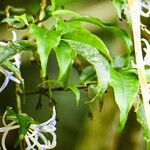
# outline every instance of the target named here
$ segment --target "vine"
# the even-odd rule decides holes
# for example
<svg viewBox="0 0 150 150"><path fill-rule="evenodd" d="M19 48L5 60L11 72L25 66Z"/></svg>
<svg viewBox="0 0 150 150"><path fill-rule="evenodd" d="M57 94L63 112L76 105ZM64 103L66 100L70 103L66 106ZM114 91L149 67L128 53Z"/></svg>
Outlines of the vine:
<svg viewBox="0 0 150 150"><path fill-rule="evenodd" d="M149 146L150 138L150 95L149 80L150 52L150 26L141 19L142 18L150 19L150 4L149 0L113 0L113 3L116 8L118 15L121 20L125 18L133 34L133 43L132 40L132 36L126 31L113 24L103 22L99 19L91 16L84 16L70 10L62 9L58 1L53 0L49 1L45 0L41 0L39 6L39 11L35 14L30 14L23 8L16 8L12 6L7 6L5 11L0 11L1 23L6 23L12 30L13 40L8 42L0 41L0 72L5 75L5 80L0 88L0 92L3 92L10 80L14 81L16 84L16 98L17 114L12 108L8 106L2 118L3 127L0 128L0 132L3 132L1 143L2 149L7 150L6 139L7 134L12 130L18 129L19 135L14 148L20 147L20 149L40 149L53 149L57 144L57 137L55 132L56 128L56 109L55 102L53 98L53 91L72 91L76 98L77 105L80 105L80 90L83 89L88 93L89 89L92 89L94 96L90 99L87 100L87 104L91 103L97 99L102 97L110 85L113 88L114 92L115 101L120 111L120 120L118 130L122 132L127 120L129 111L134 107L138 122L141 124L144 130L144 136ZM83 24L82 23L87 22L102 28L112 33L123 42L126 52L126 56L111 57L111 56L107 47L101 39L87 30ZM49 109L52 115L50 119L43 123L40 123L25 113L22 112L22 108L26 103L26 95L39 94L39 101L37 107L40 109L42 97L45 95L49 100ZM40 83L34 91L26 91L24 85L26 81L22 78L20 69L22 64L22 53L27 53L30 52L32 62L35 62L39 69ZM49 78L47 74L47 68L49 56L52 51L55 53L59 68L59 74L56 80ZM80 78L80 84L71 84L69 81L69 76L73 67L78 71ZM21 30L25 29L29 31L29 35L27 39L17 40L17 34L14 30ZM54 22L51 28L47 28L43 25L44 21L54 18ZM88 65L83 67L81 62L79 56L86 61ZM47 134L52 135L51 139L48 138ZM136 102L138 105L134 106Z"/></svg>

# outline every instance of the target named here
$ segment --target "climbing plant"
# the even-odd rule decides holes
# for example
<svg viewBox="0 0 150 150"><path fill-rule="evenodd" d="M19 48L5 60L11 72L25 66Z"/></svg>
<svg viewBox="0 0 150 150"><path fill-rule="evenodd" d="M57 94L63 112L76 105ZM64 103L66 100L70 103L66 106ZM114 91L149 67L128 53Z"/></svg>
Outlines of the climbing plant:
<svg viewBox="0 0 150 150"><path fill-rule="evenodd" d="M85 89L87 93L90 88L94 93L92 98L87 100L87 104L92 103L97 100L103 101L102 97L109 85L113 88L114 92L115 101L120 111L120 121L117 130L122 131L126 123L128 116L128 114L132 107L134 108L138 122L140 123L144 130L144 136L149 148L150 136L150 90L149 86L150 78L149 69L150 63L150 26L145 20L150 18L150 0L113 0L113 3L116 8L120 20L125 20L128 24L130 31L129 33L113 24L103 22L98 18L81 15L75 12L63 8L58 0L41 0L39 4L39 11L34 14L29 12L22 8L16 8L12 6L7 6L4 12L1 12L2 18L0 22L8 25L12 30L13 40L8 42L0 41L0 72L5 75L5 80L0 88L0 92L5 92L4 90L11 80L16 83L16 104L18 112L15 112L12 107L7 107L2 117L2 121L3 125L0 129L2 133L1 145L3 149L7 150L6 137L10 130L18 129L19 135L14 146L16 149L19 145L21 149L51 149L55 147L57 143L57 137L55 132L56 128L56 108L53 96L53 91L62 90L66 91L69 90L75 94L76 100L76 104L80 106L80 89ZM20 69L22 62L22 53L30 53L31 57L30 61L37 63L40 79L39 84L33 93L39 94L39 97L46 96L48 97L50 104L49 108L52 113L52 117L48 121L41 123L22 111L22 107L26 104L26 96L25 85L26 81L22 77ZM85 22L90 23L103 29L113 33L123 44L126 50L126 56L122 57L123 56L112 57L107 46L99 37L87 30L83 23ZM52 51L55 53L59 68L59 74L56 80L52 80L47 74L47 67L49 56ZM68 81L70 73L73 67L79 72L80 78L80 84L71 84ZM22 30L26 29L30 34L25 38L18 40L16 30ZM47 28L43 24L47 19L52 19L51 23L51 27ZM88 62L87 67L82 67L82 63L81 58ZM49 140L48 133L52 136Z"/></svg>

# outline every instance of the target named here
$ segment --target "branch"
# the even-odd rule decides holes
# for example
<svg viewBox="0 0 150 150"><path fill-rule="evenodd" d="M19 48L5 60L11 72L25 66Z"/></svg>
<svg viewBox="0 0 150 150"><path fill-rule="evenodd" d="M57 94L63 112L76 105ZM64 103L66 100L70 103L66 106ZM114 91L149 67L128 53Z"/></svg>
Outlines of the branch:
<svg viewBox="0 0 150 150"><path fill-rule="evenodd" d="M40 7L39 20L40 21L42 21L45 16L45 11L47 4L47 0L41 0ZM42 26L40 24L39 22L39 26Z"/></svg>
<svg viewBox="0 0 150 150"><path fill-rule="evenodd" d="M16 8L12 6L9 6L9 10L7 6L7 12L8 10L10 14L17 15L21 14L26 12L26 9L22 8ZM4 11L0 11L0 16L7 16L6 11L5 9Z"/></svg>
<svg viewBox="0 0 150 150"><path fill-rule="evenodd" d="M49 91L49 88L43 88L36 91L26 92L22 93L24 92L18 94L22 95L25 94L26 95L30 95L39 94L43 93L43 94ZM78 85L77 88L80 89L85 89L83 90L87 91L89 86L92 85L94 85L98 83L96 82L90 82L92 83L88 83L85 85ZM68 88L61 87L57 87L55 88L51 88L51 91L70 91L70 89Z"/></svg>

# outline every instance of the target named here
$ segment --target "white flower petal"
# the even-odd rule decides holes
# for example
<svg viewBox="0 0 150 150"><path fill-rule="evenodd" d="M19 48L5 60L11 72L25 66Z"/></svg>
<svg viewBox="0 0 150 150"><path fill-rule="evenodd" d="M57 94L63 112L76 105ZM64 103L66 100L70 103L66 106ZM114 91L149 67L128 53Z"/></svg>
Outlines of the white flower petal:
<svg viewBox="0 0 150 150"><path fill-rule="evenodd" d="M0 88L0 92L1 92L5 89L9 82L9 78L7 77L6 77L4 82L3 83Z"/></svg>
<svg viewBox="0 0 150 150"><path fill-rule="evenodd" d="M26 133L25 138L25 139L27 146L28 147L31 147L31 144L29 139ZM26 149L27 150L29 148L26 148Z"/></svg>
<svg viewBox="0 0 150 150"><path fill-rule="evenodd" d="M56 135L54 131L56 130L56 126L55 128L56 122L56 111L54 106L53 109L53 114L51 118L47 121L43 123L36 125L38 124L31 124L26 135L25 136L25 140L27 144L27 146L26 150L29 150L30 148L34 150L35 146L36 147L40 150L52 149L53 148L56 146ZM48 140L45 136L44 133L48 133L51 134L52 138L52 141Z"/></svg>
<svg viewBox="0 0 150 150"><path fill-rule="evenodd" d="M150 54L150 43L144 38L142 38L141 41L144 42L144 43L146 47L142 49L145 51L145 52Z"/></svg>
<svg viewBox="0 0 150 150"><path fill-rule="evenodd" d="M149 0L141 2L141 16L146 17L150 17L150 1Z"/></svg>
<svg viewBox="0 0 150 150"><path fill-rule="evenodd" d="M2 42L0 40L0 46L6 46L7 44L8 43Z"/></svg>
<svg viewBox="0 0 150 150"><path fill-rule="evenodd" d="M47 145L49 143L49 139L48 141L45 136L44 137L43 133L39 132L37 134L40 140L42 140L43 143L40 145Z"/></svg>
<svg viewBox="0 0 150 150"><path fill-rule="evenodd" d="M50 125L55 126L56 124L56 114L55 105L53 108L53 114L51 118L47 121L43 123L38 125L39 130L40 129L45 126Z"/></svg>
<svg viewBox="0 0 150 150"><path fill-rule="evenodd" d="M6 126L8 127L3 127L7 130L5 130L2 136L2 146L3 150L7 150L5 145L6 137L9 131L10 130L15 129L20 127L18 125L14 126L13 125L17 122L13 121L11 123Z"/></svg>
<svg viewBox="0 0 150 150"><path fill-rule="evenodd" d="M20 69L21 63L21 57L19 53L14 56L15 62L16 65L18 69Z"/></svg>
<svg viewBox="0 0 150 150"><path fill-rule="evenodd" d="M17 40L17 35L15 31L12 31L13 37L12 42L13 40L13 42Z"/></svg>
<svg viewBox="0 0 150 150"><path fill-rule="evenodd" d="M5 143L7 134L8 134L9 130L10 129L7 129L2 136L2 146L3 150L7 150L6 147Z"/></svg>
<svg viewBox="0 0 150 150"><path fill-rule="evenodd" d="M5 121L5 116L6 118L7 111L5 111L3 116L2 119L3 125L6 126L7 125Z"/></svg>
<svg viewBox="0 0 150 150"><path fill-rule="evenodd" d="M27 142L26 140L27 146L27 150L28 148L28 147L32 149L33 148L36 146L38 139L38 138L37 134L33 136L32 137L32 133L31 135L28 131L26 135L25 135ZM30 141L32 141L32 145L31 142Z"/></svg>
<svg viewBox="0 0 150 150"><path fill-rule="evenodd" d="M14 56L15 62L16 65L18 69L20 69L21 63L21 57L19 53ZM13 37L13 41L12 39L13 42L17 40L17 35L15 31L12 31Z"/></svg>
<svg viewBox="0 0 150 150"><path fill-rule="evenodd" d="M18 79L12 75L8 77L10 78L9 79L19 84L21 83L19 79Z"/></svg>
<svg viewBox="0 0 150 150"><path fill-rule="evenodd" d="M150 43L144 38L142 38L141 41L144 42L145 46L144 48L143 46L143 49L145 52L146 53L144 57L144 63L145 65L149 65L150 67Z"/></svg>
<svg viewBox="0 0 150 150"><path fill-rule="evenodd" d="M9 80L11 80L19 84L21 83L20 80L19 80L15 77L14 77L12 72L10 72L2 67L0 65L0 72L2 72L5 76L5 81L4 82L0 88L0 92L4 90L8 84L9 82Z"/></svg>

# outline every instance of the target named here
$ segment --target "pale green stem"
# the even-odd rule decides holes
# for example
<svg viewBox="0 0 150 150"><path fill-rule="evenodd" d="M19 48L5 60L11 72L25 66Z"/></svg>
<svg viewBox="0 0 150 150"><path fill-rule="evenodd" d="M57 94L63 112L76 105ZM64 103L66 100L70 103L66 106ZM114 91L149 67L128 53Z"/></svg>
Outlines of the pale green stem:
<svg viewBox="0 0 150 150"><path fill-rule="evenodd" d="M47 0L41 0L40 7L39 20L40 21L42 21L45 16L45 9L47 4ZM38 26L42 26L42 23L39 23Z"/></svg>
<svg viewBox="0 0 150 150"><path fill-rule="evenodd" d="M55 11L56 7L56 1L55 0L51 0L52 7L52 11Z"/></svg>
<svg viewBox="0 0 150 150"><path fill-rule="evenodd" d="M145 113L146 118L149 130L150 130L150 103L149 91L146 76L144 65L142 51L141 44L141 40L140 23L140 0L128 0L128 2L130 10L132 25L132 26L134 41L135 55L136 59L138 74L139 79L141 88L142 95L144 107Z"/></svg>
<svg viewBox="0 0 150 150"><path fill-rule="evenodd" d="M19 115L22 111L21 106L21 99L19 94L18 93L20 90L20 85L18 84L16 84L16 96L17 110Z"/></svg>
<svg viewBox="0 0 150 150"><path fill-rule="evenodd" d="M63 16L61 15L67 16L74 17L78 17L82 16L77 13L67 10L56 10L58 11L54 11L52 14L52 16Z"/></svg>

